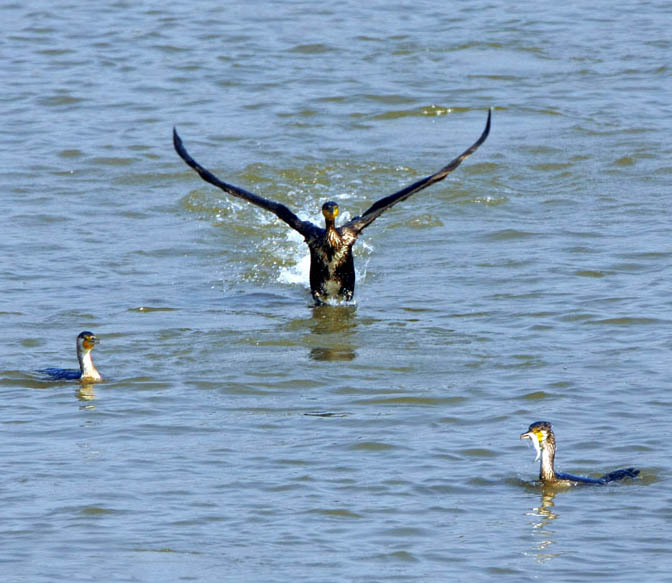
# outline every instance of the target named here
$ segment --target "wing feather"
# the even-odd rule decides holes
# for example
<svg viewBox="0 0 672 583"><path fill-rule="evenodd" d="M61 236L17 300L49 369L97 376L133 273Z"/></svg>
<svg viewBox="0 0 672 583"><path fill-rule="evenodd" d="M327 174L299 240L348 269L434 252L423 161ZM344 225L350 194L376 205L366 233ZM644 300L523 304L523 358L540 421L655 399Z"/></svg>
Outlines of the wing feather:
<svg viewBox="0 0 672 583"><path fill-rule="evenodd" d="M467 158L476 151L479 147L487 138L489 134L491 125L491 116L492 110L489 109L485 128L477 141L461 154L437 172L416 182L405 188L393 194L387 196L377 201L360 216L353 219L343 227L352 229L355 233L359 233L385 211L394 205L408 198L417 192L431 185L444 179L447 175L453 171Z"/></svg>
<svg viewBox="0 0 672 583"><path fill-rule="evenodd" d="M315 226L311 223L307 221L301 221L287 206L265 198L241 188L222 181L216 176L193 159L184 146L183 141L174 127L173 132L173 144L175 149L178 154L190 167L196 171L203 180L219 188L227 193L245 200L269 211L273 213L292 228L296 230L304 236L310 234Z"/></svg>

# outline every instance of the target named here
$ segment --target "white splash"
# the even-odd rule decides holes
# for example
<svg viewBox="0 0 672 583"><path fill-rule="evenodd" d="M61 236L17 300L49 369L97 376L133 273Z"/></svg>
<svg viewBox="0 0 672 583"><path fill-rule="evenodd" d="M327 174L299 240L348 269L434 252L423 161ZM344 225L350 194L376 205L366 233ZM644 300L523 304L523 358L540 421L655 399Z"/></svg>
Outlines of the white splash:
<svg viewBox="0 0 672 583"><path fill-rule="evenodd" d="M292 265L281 267L277 278L279 283L290 284L303 284L308 286L310 269L310 254L307 246L304 241L302 236L295 230L291 229L287 231L286 238L290 244L287 255L292 261Z"/></svg>

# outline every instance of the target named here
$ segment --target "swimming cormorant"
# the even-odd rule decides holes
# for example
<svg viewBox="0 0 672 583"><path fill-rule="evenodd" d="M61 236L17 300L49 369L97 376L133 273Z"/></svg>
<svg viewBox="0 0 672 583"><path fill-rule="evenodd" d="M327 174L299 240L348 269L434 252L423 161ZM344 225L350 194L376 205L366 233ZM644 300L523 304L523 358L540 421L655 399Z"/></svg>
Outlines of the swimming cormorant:
<svg viewBox="0 0 672 583"><path fill-rule="evenodd" d="M322 228L308 221L302 221L286 206L222 181L208 170L195 161L187 151L175 128L173 132L174 147L179 156L206 181L232 195L246 200L271 212L302 235L309 247L311 260L310 273L310 287L315 304L321 304L333 301L339 302L352 300L355 286L355 274L352 247L361 232L385 211L397 203L406 199L415 193L443 179L454 170L484 142L488 136L491 124L491 110L489 110L485 128L477 141L460 155L437 172L416 182L401 190L377 201L360 216L356 217L339 227L334 224L339 212L339 206L333 201L324 202L322 209L326 226Z"/></svg>
<svg viewBox="0 0 672 583"><path fill-rule="evenodd" d="M535 461L541 459L539 480L546 485L568 486L580 483L595 484L606 484L610 482L620 480L627 477L634 478L641 472L637 469L631 468L615 470L599 478L593 478L556 472L554 466L554 462L556 442L551 423L544 421L538 421L530 425L527 431L520 436L521 439L530 439L537 453Z"/></svg>
<svg viewBox="0 0 672 583"><path fill-rule="evenodd" d="M76 345L77 347L77 355L80 367L80 370L52 368L43 369L37 372L45 374L53 380L79 380L83 382L96 382L102 380L102 376L93 364L91 352L95 345L100 343L99 339L91 332L87 331L83 331L77 337Z"/></svg>

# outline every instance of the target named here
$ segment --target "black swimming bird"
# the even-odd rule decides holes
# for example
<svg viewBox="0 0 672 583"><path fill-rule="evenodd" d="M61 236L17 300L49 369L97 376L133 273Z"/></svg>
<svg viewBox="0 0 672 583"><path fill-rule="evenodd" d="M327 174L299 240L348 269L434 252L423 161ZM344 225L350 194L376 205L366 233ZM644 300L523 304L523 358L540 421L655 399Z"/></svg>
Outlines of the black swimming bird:
<svg viewBox="0 0 672 583"><path fill-rule="evenodd" d="M521 435L520 439L530 439L537 453L535 461L541 458L540 471L540 481L546 485L568 486L580 483L595 484L605 484L625 478L634 478L641 472L637 469L631 468L615 470L599 478L593 478L556 472L554 466L555 449L556 443L551 423L543 421L539 421L530 425L527 432Z"/></svg>
<svg viewBox="0 0 672 583"><path fill-rule="evenodd" d="M91 353L95 345L101 343L92 332L84 331L77 336L76 347L77 345L77 353L80 369L69 369L49 368L37 371L48 376L53 380L79 380L83 382L96 382L102 380L102 376L93 364Z"/></svg>
<svg viewBox="0 0 672 583"><path fill-rule="evenodd" d="M308 221L302 221L286 206L222 181L194 160L186 150L175 128L173 132L174 148L181 158L205 180L232 195L246 200L271 212L302 235L309 247L311 260L310 273L310 285L313 298L317 305L332 301L340 302L352 300L355 286L355 274L352 247L361 232L385 211L397 203L406 199L415 193L443 179L454 170L468 157L475 152L488 136L491 124L491 110L489 110L485 128L477 141L460 155L436 173L422 179L395 193L378 200L361 215L356 217L339 227L335 227L335 220L339 213L339 206L333 201L326 202L321 206L326 226L322 228Z"/></svg>

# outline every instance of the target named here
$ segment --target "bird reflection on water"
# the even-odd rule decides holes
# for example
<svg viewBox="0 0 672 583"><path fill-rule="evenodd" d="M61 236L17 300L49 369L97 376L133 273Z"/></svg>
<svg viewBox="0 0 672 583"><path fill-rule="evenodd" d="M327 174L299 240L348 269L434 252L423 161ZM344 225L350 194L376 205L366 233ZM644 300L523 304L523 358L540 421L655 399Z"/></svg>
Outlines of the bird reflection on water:
<svg viewBox="0 0 672 583"><path fill-rule="evenodd" d="M355 316L356 309L354 305L332 306L318 305L313 308L312 319L310 323L310 335L307 340L307 344L311 346L310 353L310 359L317 361L352 361L356 359L357 355L356 351L359 346L354 340L357 323Z"/></svg>
<svg viewBox="0 0 672 583"><path fill-rule="evenodd" d="M76 395L78 400L83 402L80 408L83 409L93 409L96 407L91 403L97 398L94 391L95 383L90 382L82 381L80 385L76 391Z"/></svg>
<svg viewBox="0 0 672 583"><path fill-rule="evenodd" d="M553 510L554 500L557 490L545 487L542 491L541 502L539 506L533 508L527 515L533 517L532 526L532 535L535 542L533 550L530 554L534 555L537 562L541 564L545 563L556 557L561 553L551 553L552 547L555 543L553 539L554 531L550 529L552 522L559 517Z"/></svg>

